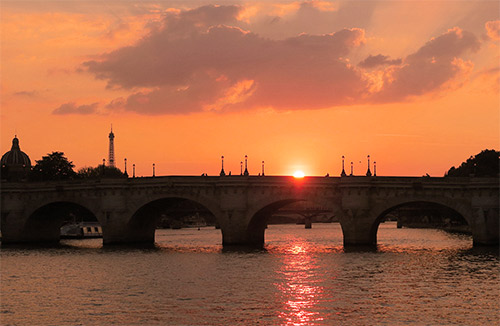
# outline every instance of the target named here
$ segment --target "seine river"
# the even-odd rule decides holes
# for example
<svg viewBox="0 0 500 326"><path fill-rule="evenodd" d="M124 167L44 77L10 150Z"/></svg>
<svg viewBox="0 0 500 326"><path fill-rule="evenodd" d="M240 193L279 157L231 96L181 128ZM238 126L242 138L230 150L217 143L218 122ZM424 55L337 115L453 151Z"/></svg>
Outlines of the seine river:
<svg viewBox="0 0 500 326"><path fill-rule="evenodd" d="M499 257L497 248L472 248L471 237L427 229L397 229L395 223L383 223L378 232L379 248L371 251L343 251L340 225L336 224L314 224L311 230L299 225L272 225L267 229L265 251L228 251L222 249L220 231L212 228L171 230L158 230L156 234L156 249L102 248L102 240L64 240L57 248L2 247L1 252L1 325L482 325L498 325L500 306Z"/></svg>

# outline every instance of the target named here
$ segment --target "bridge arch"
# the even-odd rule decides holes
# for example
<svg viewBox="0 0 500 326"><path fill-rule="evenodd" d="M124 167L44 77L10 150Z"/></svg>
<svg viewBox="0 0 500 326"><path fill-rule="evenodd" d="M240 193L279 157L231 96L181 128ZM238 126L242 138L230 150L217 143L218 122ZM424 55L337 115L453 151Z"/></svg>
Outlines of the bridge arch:
<svg viewBox="0 0 500 326"><path fill-rule="evenodd" d="M448 210L453 213L468 224L471 229L473 225L471 219L472 215L472 211L465 206L464 204L452 199L435 197L431 198L426 197L408 198L398 198L390 199L383 203L378 205L375 205L371 211L371 220L370 235L371 243L376 244L377 242L377 235L380 224L386 216L387 214L400 208L411 207L416 210L420 209L424 209L424 205L429 205L429 208L443 208ZM417 207L418 205L422 205L422 207Z"/></svg>
<svg viewBox="0 0 500 326"><path fill-rule="evenodd" d="M250 218L246 232L247 232L250 243L258 245L263 245L265 236L265 230L267 226L267 221L270 216L274 213L281 208L286 206L292 203L304 201L304 199L281 199L283 200L274 201L255 211L255 210L249 214Z"/></svg>
<svg viewBox="0 0 500 326"><path fill-rule="evenodd" d="M153 197L149 197L138 201L133 205L129 207L129 214L125 222L125 230L123 230L127 236L128 241L135 242L149 243L152 244L155 240L155 232L160 219L170 213L173 213L172 207L184 204L187 211L191 208L194 211L199 210L212 216L213 222L217 225L219 222L220 211L216 204L204 198L195 197L187 195L173 194L162 194Z"/></svg>
<svg viewBox="0 0 500 326"><path fill-rule="evenodd" d="M84 208L93 214L100 223L102 222L98 213L99 209L99 203L93 199L89 199L69 197L60 197L54 198L54 196L49 196L43 200L31 200L25 212L26 216L31 216L38 210L46 206L52 205L58 203L66 203L72 205Z"/></svg>
<svg viewBox="0 0 500 326"><path fill-rule="evenodd" d="M92 220L101 223L96 213L87 205L75 201L65 200L49 201L38 205L26 214L27 218L24 224L23 231L26 242L51 242L55 243L59 241L60 237L60 229L64 222L71 219L80 220Z"/></svg>
<svg viewBox="0 0 500 326"><path fill-rule="evenodd" d="M321 207L331 211L332 213L337 214L339 210L339 206L333 198L324 197L320 200L316 197L310 194L304 193L306 194L294 194L275 197L261 201L251 209L250 208L248 214L249 220L246 232L250 243L257 245L263 245L265 241L265 231L267 227L267 222L270 217L280 209L294 203L302 202L311 204L314 206Z"/></svg>

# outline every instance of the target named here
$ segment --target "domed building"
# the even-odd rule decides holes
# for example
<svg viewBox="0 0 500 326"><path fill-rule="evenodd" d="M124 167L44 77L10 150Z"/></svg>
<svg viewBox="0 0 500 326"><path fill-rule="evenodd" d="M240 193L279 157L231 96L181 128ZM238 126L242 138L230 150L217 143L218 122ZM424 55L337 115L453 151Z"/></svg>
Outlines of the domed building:
<svg viewBox="0 0 500 326"><path fill-rule="evenodd" d="M26 178L28 174L31 169L31 162L29 156L20 150L19 141L16 135L12 142L12 146L11 150L7 152L2 156L1 161L1 179L5 179L11 181L18 181Z"/></svg>

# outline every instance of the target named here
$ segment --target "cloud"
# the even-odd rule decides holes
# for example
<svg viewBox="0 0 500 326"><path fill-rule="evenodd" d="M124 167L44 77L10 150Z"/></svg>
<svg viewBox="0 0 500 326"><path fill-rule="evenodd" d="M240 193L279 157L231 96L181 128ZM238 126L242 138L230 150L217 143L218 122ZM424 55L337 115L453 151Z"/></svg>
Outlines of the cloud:
<svg viewBox="0 0 500 326"><path fill-rule="evenodd" d="M84 66L98 78L107 80L109 88L140 89L127 98L113 101L107 107L151 114L192 112L206 110L217 110L221 111L272 105L276 109L300 109L344 104L361 95L366 87L361 74L348 64L341 57L349 54L351 50L364 44L364 31L360 29L344 29L335 33L320 35L310 35L304 34L282 40L271 40L237 27L224 24L237 22L240 6L206 6L193 10L167 14L163 27L153 32L133 46L122 48L104 55L102 60L85 62ZM250 88L240 86L252 84Z"/></svg>
<svg viewBox="0 0 500 326"><path fill-rule="evenodd" d="M19 91L12 94L15 96L16 96L33 99L36 98L38 98L40 95L38 91L32 90L34 91Z"/></svg>
<svg viewBox="0 0 500 326"><path fill-rule="evenodd" d="M107 105L107 109L131 111L146 114L183 114L210 110L224 112L237 110L270 107L277 110L312 109L368 103L405 101L412 97L439 91L472 69L472 63L461 58L465 53L479 49L479 42L473 34L454 28L428 42L415 52L402 59L390 60L388 56L380 54L368 57L357 66L352 65L348 58L353 51L366 43L364 30L359 28L347 28L327 34L302 34L281 39L270 39L243 28L244 24L237 19L242 11L241 6L206 6L184 11L169 11L161 25L151 28L150 33L135 44L103 54L100 59L84 62L82 67L99 79L107 81L107 87L128 90L130 95L112 101ZM83 112L92 113L96 109L69 103L55 111L72 113Z"/></svg>
<svg viewBox="0 0 500 326"><path fill-rule="evenodd" d="M485 28L487 32L487 34L492 40L496 40L496 41L500 40L500 20L495 20L497 21L489 21L485 23Z"/></svg>
<svg viewBox="0 0 500 326"><path fill-rule="evenodd" d="M322 34L326 32L336 31L346 28L360 28L365 29L369 27L372 21L373 16L376 10L381 4L377 1L315 1L293 2L273 2L269 1L251 5L253 10L249 10L253 15L251 20L247 19L248 25L239 26L248 29L260 35L274 39L282 39L286 37L290 37L305 32L312 34Z"/></svg>
<svg viewBox="0 0 500 326"><path fill-rule="evenodd" d="M374 55L369 55L366 59L359 63L359 66L365 68L373 68L382 65L398 65L402 63L402 60L400 59L389 60L389 56L385 56L381 54L380 54L373 56Z"/></svg>
<svg viewBox="0 0 500 326"><path fill-rule="evenodd" d="M385 71L384 80L384 85L379 93L374 95L374 99L384 102L390 102L401 101L413 96L417 96L437 91L455 81L460 76L469 72L472 68L473 64L469 61L465 61L459 57L467 52L474 52L478 50L480 46L480 42L473 34L455 27L442 35L432 39L414 53L407 56L400 67L395 68Z"/></svg>
<svg viewBox="0 0 500 326"><path fill-rule="evenodd" d="M498 64L494 67L486 68L476 72L474 75L475 79L479 80L480 84L480 90L481 94L487 94L489 93L497 95L500 94L500 68Z"/></svg>
<svg viewBox="0 0 500 326"><path fill-rule="evenodd" d="M95 103L87 105L81 105L77 106L75 102L69 102L71 103L66 103L53 110L52 113L58 115L77 114L81 114L83 115L97 113L97 109L99 105L99 103Z"/></svg>

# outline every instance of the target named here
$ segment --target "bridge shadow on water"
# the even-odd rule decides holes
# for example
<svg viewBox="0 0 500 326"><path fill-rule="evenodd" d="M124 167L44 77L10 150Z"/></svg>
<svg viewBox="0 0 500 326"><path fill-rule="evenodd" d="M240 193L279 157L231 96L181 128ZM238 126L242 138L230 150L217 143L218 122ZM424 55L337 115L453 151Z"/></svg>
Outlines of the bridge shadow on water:
<svg viewBox="0 0 500 326"><path fill-rule="evenodd" d="M78 249L78 247L73 246L65 244L59 242L39 243L33 243L29 242L25 243L1 243L0 241L0 248L3 249L15 249L29 250L52 249L59 249L74 248Z"/></svg>
<svg viewBox="0 0 500 326"><path fill-rule="evenodd" d="M4 243L0 242L0 249L4 251L14 251L18 250L37 251L49 250L58 253L113 252L176 253L189 253L239 254L243 256L247 254L287 254L296 243L287 238L279 240L271 238L262 245L222 245L219 240L202 238L203 241L160 241L153 243L107 244L103 244L101 239L66 239L59 242L31 243ZM376 245L345 245L338 243L321 242L316 243L312 242L307 251L312 254L339 254L375 253L379 254L390 253L412 253L431 252L453 256L461 256L464 260L487 259L497 259L500 255L500 248L496 246L489 246L469 245L464 241L471 241L470 236L461 234L451 234L445 231L439 231L453 241L459 241L453 246L437 246L435 242L426 242L418 241L412 244L391 241L392 237L388 237Z"/></svg>
<svg viewBox="0 0 500 326"><path fill-rule="evenodd" d="M79 239L75 240L62 240L58 242L36 242L14 243L2 243L0 240L0 250L21 250L34 251L41 250L70 251L77 251L81 252L88 251L93 251L114 252L121 251L125 252L136 251L142 251L149 252L160 251L166 249L159 246L155 243L138 243L116 244L109 244L103 245L101 241L95 242L96 239Z"/></svg>
<svg viewBox="0 0 500 326"><path fill-rule="evenodd" d="M460 250L458 254L460 255L458 256L477 257L477 258L492 257L498 259L500 256L500 247L496 246L475 246L471 248L464 250Z"/></svg>
<svg viewBox="0 0 500 326"><path fill-rule="evenodd" d="M346 253L373 253L380 252L381 247L377 245L344 245L343 248L343 252Z"/></svg>
<svg viewBox="0 0 500 326"><path fill-rule="evenodd" d="M220 245L204 247L187 247L166 246L158 243L150 244L125 244L90 246L81 243L30 243L2 244L0 241L0 250L7 252L10 251L41 251L45 252L49 251L55 254L80 253L88 253L92 252L107 253L183 253L189 252L194 253L235 254L244 256L258 254L289 254L289 248L288 247L235 245L225 246ZM404 253L412 252L416 253L424 251L433 251L437 254L443 254L452 257L461 261L490 260L496 261L500 256L500 248L493 246L476 246L465 249L449 248L438 250L427 248L412 249L402 250L381 245L364 246L358 245L354 246L341 246L333 248L325 248L311 253L316 254L371 254Z"/></svg>
<svg viewBox="0 0 500 326"><path fill-rule="evenodd" d="M231 245L229 246L223 246L221 250L222 253L237 253L241 254L254 253L268 253L268 251L264 246L252 245Z"/></svg>
<svg viewBox="0 0 500 326"><path fill-rule="evenodd" d="M184 252L198 253L203 252L207 253L238 254L243 254L268 253L268 250L264 246L246 245L234 245L224 246L220 245L206 246L171 246L160 243L146 244L137 243L139 244L126 244L106 245L101 247L100 249L106 251L118 251L129 252L133 251L152 252L162 252L166 253L173 252L186 253Z"/></svg>

